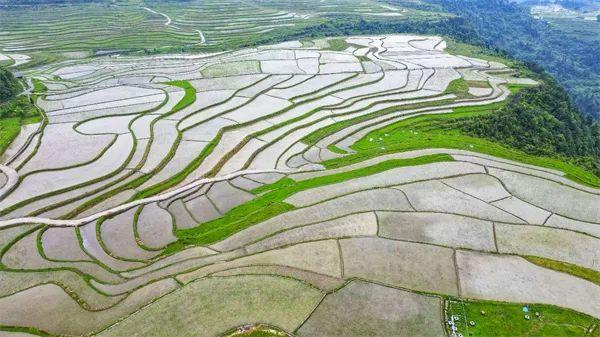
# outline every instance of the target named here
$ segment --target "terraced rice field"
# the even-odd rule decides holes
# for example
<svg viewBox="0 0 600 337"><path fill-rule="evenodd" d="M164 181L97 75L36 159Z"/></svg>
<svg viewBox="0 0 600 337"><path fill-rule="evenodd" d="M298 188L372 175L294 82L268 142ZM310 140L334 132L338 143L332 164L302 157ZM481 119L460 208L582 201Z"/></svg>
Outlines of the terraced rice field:
<svg viewBox="0 0 600 337"><path fill-rule="evenodd" d="M3 24L3 32L0 36L0 45L3 51L10 52L21 52L45 50L56 51L75 51L95 49L102 50L118 49L128 45L130 49L145 48L151 48L164 45L198 43L198 34L192 31L186 32L164 24L166 19L161 16L147 11L135 4L124 2L117 5L101 2L97 3L64 5L59 7L44 5L33 7L28 6L3 8L0 12L0 19Z"/></svg>
<svg viewBox="0 0 600 337"><path fill-rule="evenodd" d="M94 53L103 54L111 52L136 51L144 50L148 52L189 50L215 51L248 46L254 41L271 37L283 36L323 22L323 15L344 15L355 18L400 20L425 15L419 11L402 7L383 5L373 0L357 2L345 0L308 0L296 2L286 2L258 0L244 1L236 0L218 1L214 0L164 1L119 0L50 5L0 5L0 20L3 30L0 34L0 51L11 53L48 53L59 54L61 58L81 58ZM0 55L0 65L5 61ZM35 58L45 58L43 54Z"/></svg>
<svg viewBox="0 0 600 337"><path fill-rule="evenodd" d="M441 336L452 333L447 321L467 303L472 303L460 317L475 316L479 303L496 303L495 308L519 309L524 304L534 304L550 317L576 313L584 336L598 336L600 285L593 275L600 272L600 191L569 179L556 168L536 166L486 154L475 148L426 148L400 152L375 152L358 159L356 142L384 144L385 133L373 140L372 133L416 116L451 114L458 110L504 103L515 84L535 85L535 81L512 77L512 70L499 63L448 54L441 37L392 35L350 37L301 43L296 41L212 55L135 57L107 57L57 63L26 72L25 76L43 81L48 90L36 103L45 112L44 121L28 132L22 132L7 151L0 169L0 335L137 336ZM454 90L457 80L472 84L464 91ZM550 267L552 262L566 265L561 271Z"/></svg>

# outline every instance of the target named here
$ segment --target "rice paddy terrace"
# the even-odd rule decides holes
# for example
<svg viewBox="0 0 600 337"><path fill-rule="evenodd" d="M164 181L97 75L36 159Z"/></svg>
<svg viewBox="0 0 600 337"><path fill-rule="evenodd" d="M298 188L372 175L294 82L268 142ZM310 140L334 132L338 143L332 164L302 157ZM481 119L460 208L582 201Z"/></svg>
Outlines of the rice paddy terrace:
<svg viewBox="0 0 600 337"><path fill-rule="evenodd" d="M65 52L67 57L73 57L78 51L82 55L141 49L178 51L182 48L189 50L213 50L234 49L251 41L271 36L281 36L323 23L322 16L333 15L370 19L385 18L389 20L400 20L433 14L414 9L388 5L372 0L358 2L350 0L313 0L291 1L252 0L248 1L232 0L221 1L213 0L167 1L116 0L81 3L42 5L31 6L0 1L0 21L3 29L0 33L0 50L9 53L27 52L60 54ZM37 58L48 58L43 55Z"/></svg>
<svg viewBox="0 0 600 337"><path fill-rule="evenodd" d="M45 112L42 123L26 125L1 158L0 195L0 336L287 336L502 336L498 329L512 328L518 335L557 336L600 336L600 191L581 182L551 162L513 161L489 146L467 141L442 147L413 121L476 113L501 106L510 94L537 82L518 77L504 64L446 53L446 42L440 37L389 35L288 42L238 51L183 56L107 57L65 61L28 70L24 76L36 83L37 105Z"/></svg>

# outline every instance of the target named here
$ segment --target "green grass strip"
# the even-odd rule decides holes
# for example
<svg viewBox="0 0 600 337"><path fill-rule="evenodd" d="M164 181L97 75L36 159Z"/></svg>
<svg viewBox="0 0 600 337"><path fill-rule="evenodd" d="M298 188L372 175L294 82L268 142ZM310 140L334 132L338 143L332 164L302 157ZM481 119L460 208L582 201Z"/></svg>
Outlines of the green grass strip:
<svg viewBox="0 0 600 337"><path fill-rule="evenodd" d="M346 50L346 49L351 46L344 40L346 39L337 38L335 39L326 40L329 46L326 50L335 51L342 51Z"/></svg>
<svg viewBox="0 0 600 337"><path fill-rule="evenodd" d="M450 82L448 86L444 92L444 94L454 94L458 98L462 99L469 98L474 98L469 93L469 89L470 85L469 84L465 79L461 77Z"/></svg>
<svg viewBox="0 0 600 337"><path fill-rule="evenodd" d="M600 272L595 270L583 267L565 262L539 257L533 256L524 256L525 259L532 263L542 267L565 273L587 280L596 284L600 286Z"/></svg>
<svg viewBox="0 0 600 337"><path fill-rule="evenodd" d="M332 134L357 123L372 119L376 117L394 112L431 107L433 108L438 107L441 109L445 105L454 103L454 99L443 99L445 100L423 102L389 107L366 115L358 116L349 120L341 121L315 131L304 137L301 141L306 144L311 145ZM490 113L499 109L505 106L507 102L505 99L504 101L477 106L455 108L453 112L465 112L481 110L481 113ZM458 96L463 95L468 91L468 86L465 87L466 81L459 79L451 82L448 87L442 95L453 94ZM521 90L531 86L525 85L508 85L511 95L515 94Z"/></svg>
<svg viewBox="0 0 600 337"><path fill-rule="evenodd" d="M368 134L352 146L358 153L345 157L339 158L324 162L324 167L333 168L347 165L370 158L386 154L432 148L445 148L472 151L546 168L556 169L565 173L565 177L582 184L595 187L600 187L600 178L578 166L566 162L563 158L555 157L546 157L531 155L495 142L475 137L468 136L455 129L447 128L446 123L452 119L467 117L482 113L488 113L484 110L475 108L471 110L461 108L450 114L444 114L422 115L407 119Z"/></svg>
<svg viewBox="0 0 600 337"><path fill-rule="evenodd" d="M48 337L54 337L55 335L50 334L44 331L34 328L20 327L8 326L0 325L0 331L11 332L15 333L15 335L19 335L19 333L20 333L37 336Z"/></svg>
<svg viewBox="0 0 600 337"><path fill-rule="evenodd" d="M251 192L259 196L255 199L234 208L218 219L204 223L200 226L194 228L177 230L175 234L180 239L166 248L165 254L173 253L189 245L207 245L221 240L233 234L260 222L294 209L294 206L283 201L290 196L301 191L332 184L370 175L400 167L420 165L437 162L454 161L449 155L440 154L408 159L389 160L371 166L347 172L314 178L298 182L288 178L284 178L273 184L261 186Z"/></svg>
<svg viewBox="0 0 600 337"><path fill-rule="evenodd" d="M175 81L165 82L164 84L175 86L179 87L184 89L184 96L171 110L168 114L169 115L179 111L188 106L192 104L196 101L196 90L188 81L179 80Z"/></svg>
<svg viewBox="0 0 600 337"><path fill-rule="evenodd" d="M322 164L327 168L334 168L351 164L382 155L393 153L432 148L445 148L472 151L536 166L554 169L564 172L566 178L585 185L595 187L600 187L600 177L576 165L569 163L564 157L553 157L535 156L490 140L469 136L452 126L453 122L462 119L492 113L503 107L507 101L503 101L480 106L454 108L452 113L421 115L405 119L377 130L371 132L350 147L357 152L347 156L326 161ZM315 133L307 137L312 143L329 134L328 132L320 133L318 129L319 136ZM521 86L509 86L513 93L525 87Z"/></svg>
<svg viewBox="0 0 600 337"><path fill-rule="evenodd" d="M42 94L46 92L47 90L47 86L40 80L35 78L31 80L33 85L33 92L37 94Z"/></svg>
<svg viewBox="0 0 600 337"><path fill-rule="evenodd" d="M444 100L409 104L405 105L393 106L379 110L369 114L355 117L350 119L335 123L317 130L309 134L301 140L304 143L310 145L314 144L320 140L336 132L340 131L358 123L373 119L377 117L399 111L441 106L453 103L453 99L446 99Z"/></svg>
<svg viewBox="0 0 600 337"><path fill-rule="evenodd" d="M13 140L19 135L21 128L21 119L18 117L14 117L10 118L6 118L0 119L0 154L4 153L4 152L8 147Z"/></svg>
<svg viewBox="0 0 600 337"><path fill-rule="evenodd" d="M6 150L15 138L20 134L21 128L23 125L35 123L42 121L42 114L34 104L34 100L36 99L38 94L33 94L31 97L27 96L18 96L6 102L0 103L0 156ZM38 80L34 80L33 83L37 93L41 94L46 91L47 88Z"/></svg>

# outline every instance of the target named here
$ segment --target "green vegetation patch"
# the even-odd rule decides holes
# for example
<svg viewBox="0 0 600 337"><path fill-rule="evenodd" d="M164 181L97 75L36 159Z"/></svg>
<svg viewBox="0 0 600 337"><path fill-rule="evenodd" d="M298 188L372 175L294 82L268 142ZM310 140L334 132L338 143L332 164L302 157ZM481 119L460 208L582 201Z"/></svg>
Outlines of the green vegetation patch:
<svg viewBox="0 0 600 337"><path fill-rule="evenodd" d="M184 89L185 94L183 98L172 108L169 114L172 114L179 111L195 102L197 96L197 92L195 88L187 81L177 80L179 81L175 81L167 82L165 84L179 87Z"/></svg>
<svg viewBox="0 0 600 337"><path fill-rule="evenodd" d="M483 153L520 162L559 170L565 173L567 178L580 183L596 187L600 186L600 178L584 166L571 160L561 153L547 151L545 155L531 153L518 144L514 145L469 132L465 125L477 126L481 118L494 115L509 103L505 101L479 106L455 108L452 113L441 114L421 115L406 119L369 133L351 147L357 152L348 156L327 161L322 164L329 168L333 168L350 164L385 154L431 148L444 148L465 150ZM512 85L508 87L514 95L528 86ZM328 133L318 134L314 133L305 139L314 142ZM459 83L453 87L461 87L464 85ZM494 125L490 124L488 128L492 129Z"/></svg>
<svg viewBox="0 0 600 337"><path fill-rule="evenodd" d="M18 135L20 132L21 125L20 118L4 118L0 120L0 154L2 154L10 144Z"/></svg>
<svg viewBox="0 0 600 337"><path fill-rule="evenodd" d="M11 100L0 105L0 118L11 118L15 117L20 118L28 118L36 116L39 116L39 112L36 108L31 101L28 96L19 96Z"/></svg>
<svg viewBox="0 0 600 337"><path fill-rule="evenodd" d="M461 78L454 80L449 84L444 93L445 94L453 94L457 96L457 98L471 98L471 96L468 91L469 91L469 84L465 79L461 77Z"/></svg>
<svg viewBox="0 0 600 337"><path fill-rule="evenodd" d="M457 331L466 337L558 337L562 336L577 337L595 337L600 336L600 320L591 317L571 310L548 305L507 304L507 303L476 301L460 301L448 300L447 304L446 317L446 327L450 332L450 326L447 322L452 319L452 315L459 318L456 322ZM469 324L471 321L475 325Z"/></svg>
<svg viewBox="0 0 600 337"><path fill-rule="evenodd" d="M10 144L20 133L21 125L35 123L41 121L41 114L33 103L32 98L24 95L18 97L17 94L23 90L22 86L9 70L0 67L0 154L2 154ZM46 90L45 86L40 88L38 83L38 89L40 93Z"/></svg>
<svg viewBox="0 0 600 337"><path fill-rule="evenodd" d="M252 191L257 198L234 208L219 218L205 223L195 228L177 230L175 234L180 240L168 246L164 253L169 254L177 251L189 245L207 245L221 240L235 233L280 214L293 210L294 206L283 201L290 196L301 191L332 184L378 173L399 167L420 165L437 162L454 161L449 155L430 155L411 159L401 159L385 161L375 165L351 171L314 178L298 182L288 178L284 178L275 183L262 186Z"/></svg>
<svg viewBox="0 0 600 337"><path fill-rule="evenodd" d="M22 87L18 81L13 75L10 71L3 67L0 67L0 103L5 102L14 98L22 89Z"/></svg>
<svg viewBox="0 0 600 337"><path fill-rule="evenodd" d="M457 148L476 151L475 146L460 135L459 131L436 127L449 121L467 117L491 113L507 104L503 101L480 106L464 107L455 108L452 113L424 115L414 116L371 132L351 146L356 152L351 155L326 161L321 164L328 168L335 168L352 164L385 154L429 148ZM318 130L304 138L305 142L312 143L332 133ZM519 92L524 86L508 86L513 93ZM338 130L336 125L344 122L331 125L333 130ZM457 133L456 137L450 136Z"/></svg>
<svg viewBox="0 0 600 337"><path fill-rule="evenodd" d="M570 29L561 28L545 20L536 20L520 3L527 2L529 6L538 3L535 1L503 1L499 0L477 1L426 0L426 2L440 5L443 10L457 15L467 23L469 27L475 30L481 42L492 49L505 51L516 59L535 63L538 69L543 68L556 78L569 92L575 104L585 113L600 118L600 73L598 69L598 40L590 30L575 26L575 22L564 22ZM597 21L583 22L596 27L596 31L600 31ZM561 4L572 3L580 3L584 1L560 1ZM459 52L450 45L449 52ZM577 31L577 38L573 38L573 31Z"/></svg>
<svg viewBox="0 0 600 337"><path fill-rule="evenodd" d="M2 154L10 144L18 135L20 132L22 125L40 122L41 120L41 114L33 104L28 96L20 96L0 105L0 154Z"/></svg>
<svg viewBox="0 0 600 337"><path fill-rule="evenodd" d="M598 285L600 285L600 272L595 270L564 262L550 259L532 256L525 256L524 258L530 262L539 266L550 269L565 273L585 279Z"/></svg>
<svg viewBox="0 0 600 337"><path fill-rule="evenodd" d="M33 88L33 92L37 94L41 94L46 92L47 90L47 86L40 80L36 79L32 79Z"/></svg>
<svg viewBox="0 0 600 337"><path fill-rule="evenodd" d="M369 62L372 60L370 59L366 56L359 55L357 56L356 56L359 61L364 62Z"/></svg>
<svg viewBox="0 0 600 337"><path fill-rule="evenodd" d="M12 59L7 59L9 60L1 60L0 63L0 67L7 67L11 66L16 62Z"/></svg>
<svg viewBox="0 0 600 337"><path fill-rule="evenodd" d="M337 51L343 51L347 49L350 45L344 40L346 39L339 38L335 38L337 39L333 39L327 40L329 46L326 50Z"/></svg>
<svg viewBox="0 0 600 337"><path fill-rule="evenodd" d="M246 61L240 61L218 64L214 64L209 66L201 71L201 74L205 77L220 77L241 75L248 74L256 74L261 72L260 66L260 62L255 60L250 60Z"/></svg>
<svg viewBox="0 0 600 337"><path fill-rule="evenodd" d="M544 79L541 85L524 90L510 99L504 107L493 114L477 116L456 122L452 126L471 136L483 138L502 144L508 147L518 149L530 155L555 158L583 168L583 170L572 170L555 167L567 173L569 178L595 186L600 186L600 124L582 116L571 103L566 92L549 77Z"/></svg>
<svg viewBox="0 0 600 337"><path fill-rule="evenodd" d="M449 99L447 100L443 100L410 104L399 106L393 106L365 115L355 117L350 119L335 123L317 130L304 137L301 141L308 145L314 144L318 141L327 136L361 122L373 119L374 118L399 111L423 108L449 104L453 102L453 101Z"/></svg>

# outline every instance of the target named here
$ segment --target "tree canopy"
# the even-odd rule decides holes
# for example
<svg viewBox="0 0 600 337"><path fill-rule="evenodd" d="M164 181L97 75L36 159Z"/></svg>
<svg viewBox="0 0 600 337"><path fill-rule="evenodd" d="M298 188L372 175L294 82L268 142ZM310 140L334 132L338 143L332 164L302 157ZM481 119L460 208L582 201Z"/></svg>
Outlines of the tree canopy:
<svg viewBox="0 0 600 337"><path fill-rule="evenodd" d="M0 67L0 103L7 101L15 97L22 89L22 88L18 81L10 71L6 68Z"/></svg>
<svg viewBox="0 0 600 337"><path fill-rule="evenodd" d="M597 58L600 53L600 41L596 40L592 41L572 36L553 28L546 21L533 19L527 8L508 0L426 0L429 2L439 5L445 10L464 18L469 24L473 25L477 33L485 45L490 48L504 51L513 57L522 61L537 64L542 67L557 79L560 84L565 87L571 96L574 104L584 112L600 120L600 63Z"/></svg>

